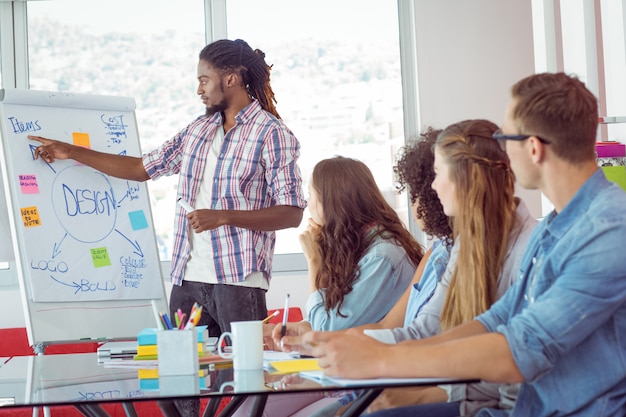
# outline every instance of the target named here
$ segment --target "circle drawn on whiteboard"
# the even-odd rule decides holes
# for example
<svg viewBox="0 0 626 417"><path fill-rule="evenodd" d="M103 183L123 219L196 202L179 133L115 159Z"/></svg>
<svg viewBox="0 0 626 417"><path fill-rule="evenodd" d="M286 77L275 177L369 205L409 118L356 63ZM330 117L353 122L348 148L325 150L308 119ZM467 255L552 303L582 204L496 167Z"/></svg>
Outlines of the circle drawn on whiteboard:
<svg viewBox="0 0 626 417"><path fill-rule="evenodd" d="M103 240L114 230L117 214L117 203L112 186L107 176L93 169L83 165L75 165L64 169L58 173L53 182L51 193L54 212L61 225L68 234L78 241L85 243L91 243Z"/></svg>

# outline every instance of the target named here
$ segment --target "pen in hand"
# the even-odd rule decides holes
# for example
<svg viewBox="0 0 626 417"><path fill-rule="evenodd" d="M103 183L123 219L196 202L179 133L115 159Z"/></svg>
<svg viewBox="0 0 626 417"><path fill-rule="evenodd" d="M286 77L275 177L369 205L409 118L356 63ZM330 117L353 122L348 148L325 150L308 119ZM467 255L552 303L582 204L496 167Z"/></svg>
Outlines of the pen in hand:
<svg viewBox="0 0 626 417"><path fill-rule="evenodd" d="M281 349L283 348L284 342L283 344L283 339L286 334L287 326L289 311L289 299L290 295L288 293L286 294L285 303L283 317L281 333Z"/></svg>

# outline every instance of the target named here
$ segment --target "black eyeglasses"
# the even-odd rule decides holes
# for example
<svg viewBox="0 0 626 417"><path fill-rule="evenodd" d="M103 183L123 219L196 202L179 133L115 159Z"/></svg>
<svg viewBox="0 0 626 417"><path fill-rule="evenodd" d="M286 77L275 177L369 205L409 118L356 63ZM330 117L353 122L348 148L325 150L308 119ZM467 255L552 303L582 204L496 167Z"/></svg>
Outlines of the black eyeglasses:
<svg viewBox="0 0 626 417"><path fill-rule="evenodd" d="M512 135L507 135L502 133L501 129L499 129L493 133L492 138L500 141L501 146L504 148L504 141L509 140L522 141L534 136L542 143L547 144L551 144L551 142L539 136L535 135L524 134Z"/></svg>

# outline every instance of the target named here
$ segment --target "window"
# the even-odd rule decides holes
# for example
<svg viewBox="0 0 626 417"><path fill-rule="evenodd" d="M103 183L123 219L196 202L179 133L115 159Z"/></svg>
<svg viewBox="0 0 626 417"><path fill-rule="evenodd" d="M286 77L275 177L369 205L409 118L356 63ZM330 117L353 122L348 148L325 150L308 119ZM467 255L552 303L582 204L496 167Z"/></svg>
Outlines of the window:
<svg viewBox="0 0 626 417"><path fill-rule="evenodd" d="M196 95L196 71L198 54L205 44L204 3L200 0L109 0L105 1L59 0L57 1L28 1L28 48L31 89L93 94L128 96L135 98L137 123L143 151L150 151L171 137L204 111L203 104ZM148 183L152 204L152 211L161 259L169 259L173 240L172 229L175 209L177 177L173 176Z"/></svg>
<svg viewBox="0 0 626 417"><path fill-rule="evenodd" d="M319 1L314 4L281 0L226 0L228 38L241 38L265 52L267 62L274 65L272 84L277 97L279 112L302 143L300 164L307 188L309 175L318 160L339 154L363 160L372 170L387 198L408 224L407 196L395 194L392 167L395 154L404 141L397 5L395 1L363 0ZM108 1L58 0L45 2L28 2L28 45L31 89L131 96L136 99L139 134L144 151L152 149L176 133L203 110L195 92L197 55L205 44L203 1L197 0L160 0ZM156 232L162 259L168 259L172 236L176 177L149 183ZM300 229L289 229L278 232L276 254L301 253L297 238Z"/></svg>
<svg viewBox="0 0 626 417"><path fill-rule="evenodd" d="M315 164L322 159L338 155L360 159L372 170L379 186L391 204L408 225L407 196L395 194L392 166L396 153L404 143L403 124L402 89L397 5L395 1L365 0L319 0L315 2L302 2L290 0L226 0L228 39L245 39L253 49L261 49L266 55L266 63L274 65L271 75L271 84L276 95L278 112L302 143L300 165L307 190L309 177ZM287 229L277 233L276 253L300 252L297 236L301 229ZM301 228L306 227L308 215L306 211Z"/></svg>

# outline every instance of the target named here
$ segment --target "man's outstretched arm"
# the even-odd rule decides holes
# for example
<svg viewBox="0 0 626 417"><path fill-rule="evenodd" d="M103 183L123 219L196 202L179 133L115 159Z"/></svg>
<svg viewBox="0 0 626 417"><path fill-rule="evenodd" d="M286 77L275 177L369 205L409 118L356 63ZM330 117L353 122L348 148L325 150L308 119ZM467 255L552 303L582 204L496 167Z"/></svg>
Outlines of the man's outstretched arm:
<svg viewBox="0 0 626 417"><path fill-rule="evenodd" d="M28 138L39 142L42 144L36 148L35 155L35 159L41 158L47 162L52 163L56 160L72 159L78 162L93 168L101 172L111 176L136 181L147 181L149 177L145 169L141 158L129 156L104 153L63 142L36 136L29 135Z"/></svg>

